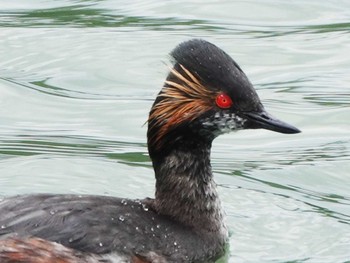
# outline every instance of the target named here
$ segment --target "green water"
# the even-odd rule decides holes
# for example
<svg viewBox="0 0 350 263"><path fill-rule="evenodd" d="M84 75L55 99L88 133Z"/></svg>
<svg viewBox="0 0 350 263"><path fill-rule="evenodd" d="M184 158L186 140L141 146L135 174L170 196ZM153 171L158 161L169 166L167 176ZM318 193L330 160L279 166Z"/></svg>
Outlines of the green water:
<svg viewBox="0 0 350 263"><path fill-rule="evenodd" d="M147 154L145 122L153 99L161 87L168 70L168 54L179 42L195 37L212 41L234 57L254 84L267 110L303 130L299 135L284 135L262 130L242 131L222 136L214 142L212 156L212 163L231 234L227 262L271 263L276 262L350 262L350 22L350 1L285 1L277 0L253 1L156 1L0 0L0 196L38 192L105 194L126 197L153 196L154 180L152 168Z"/></svg>

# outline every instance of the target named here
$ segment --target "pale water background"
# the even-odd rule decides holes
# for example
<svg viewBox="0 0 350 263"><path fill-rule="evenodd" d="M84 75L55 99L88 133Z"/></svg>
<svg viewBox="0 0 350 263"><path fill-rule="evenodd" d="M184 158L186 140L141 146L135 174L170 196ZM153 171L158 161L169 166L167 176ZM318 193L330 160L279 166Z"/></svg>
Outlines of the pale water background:
<svg viewBox="0 0 350 263"><path fill-rule="evenodd" d="M154 195L154 178L146 147L146 119L153 100L161 87L168 70L168 53L180 42L194 37L209 40L221 47L239 63L255 86L265 106L271 113L301 129L303 133L296 135L286 135L260 130L232 133L218 138L213 145L212 163L231 234L227 262L350 262L350 15L350 1L278 1L146 1L0 0L0 196L39 192L98 194L140 198Z"/></svg>

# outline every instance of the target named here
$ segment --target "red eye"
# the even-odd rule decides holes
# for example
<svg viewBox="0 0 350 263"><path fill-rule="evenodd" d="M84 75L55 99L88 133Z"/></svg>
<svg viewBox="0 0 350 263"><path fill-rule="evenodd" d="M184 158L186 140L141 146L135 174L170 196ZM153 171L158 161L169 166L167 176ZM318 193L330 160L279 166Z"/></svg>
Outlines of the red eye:
<svg viewBox="0 0 350 263"><path fill-rule="evenodd" d="M216 102L217 106L223 109L226 109L231 107L233 103L231 99L228 95L224 93L220 93L216 98Z"/></svg>

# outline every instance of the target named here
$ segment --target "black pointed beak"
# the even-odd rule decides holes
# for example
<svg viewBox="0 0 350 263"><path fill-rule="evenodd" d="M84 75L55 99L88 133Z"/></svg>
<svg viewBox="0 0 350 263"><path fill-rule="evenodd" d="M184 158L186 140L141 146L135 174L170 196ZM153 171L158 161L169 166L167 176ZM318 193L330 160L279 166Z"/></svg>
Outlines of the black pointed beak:
<svg viewBox="0 0 350 263"><path fill-rule="evenodd" d="M297 128L291 125L279 120L266 112L267 111L263 110L259 112L244 112L243 114L246 118L247 119L246 128L254 128L252 129L261 128L266 129L277 132L281 133L290 134L300 133L301 131Z"/></svg>

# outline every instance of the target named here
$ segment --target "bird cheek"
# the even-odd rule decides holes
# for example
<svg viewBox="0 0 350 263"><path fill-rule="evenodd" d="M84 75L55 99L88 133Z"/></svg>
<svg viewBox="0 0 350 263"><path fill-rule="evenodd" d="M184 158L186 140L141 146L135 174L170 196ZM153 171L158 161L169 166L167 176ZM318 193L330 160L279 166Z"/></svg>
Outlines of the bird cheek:
<svg viewBox="0 0 350 263"><path fill-rule="evenodd" d="M242 118L228 110L224 110L226 111L219 111L217 112L213 115L207 118L203 119L202 124L203 129L207 130L207 131L212 133L214 137L215 137L221 134L230 132L236 130L243 129L244 127L245 119Z"/></svg>

